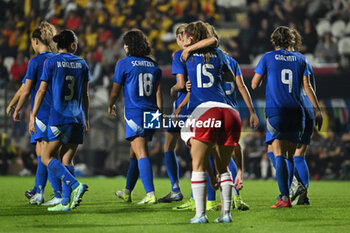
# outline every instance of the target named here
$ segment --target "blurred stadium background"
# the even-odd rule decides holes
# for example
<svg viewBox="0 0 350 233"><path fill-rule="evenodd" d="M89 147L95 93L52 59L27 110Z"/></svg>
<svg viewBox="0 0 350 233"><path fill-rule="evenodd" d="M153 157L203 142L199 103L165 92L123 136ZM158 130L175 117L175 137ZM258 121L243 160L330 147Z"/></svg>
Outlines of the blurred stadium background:
<svg viewBox="0 0 350 233"><path fill-rule="evenodd" d="M175 39L174 31L179 23L201 20L211 23L215 26L220 36L220 47L237 60L241 66L246 83L249 88L254 68L263 53L272 49L268 37L277 25L293 26L299 30L303 38L303 46L301 52L307 56L313 65L317 84L317 94L322 104L324 112L324 125L320 132L315 132L307 158L312 179L350 179L350 31L350 0L187 0L30 0L0 0L0 175L31 175L35 173L36 163L34 147L29 144L29 136L27 126L30 110L30 104L23 110L21 123L13 123L12 119L6 116L6 106L18 88L25 73L27 64L33 54L30 44L31 32L40 21L47 20L59 29L70 28L79 35L79 48L76 54L86 59L90 67L92 78L90 85L91 107L91 129L83 145L79 149L76 159L77 176L101 175L110 176L125 175L128 165L129 145L124 139L123 100L118 101L118 117L114 119L107 116L107 104L114 68L117 61L125 56L121 40L122 33L132 28L140 28L147 34L152 46L154 59L161 65L163 73L163 95L166 113L170 113L173 99L169 95L169 91L175 80L171 73L172 53L178 49ZM241 142L244 148L245 160L245 177L253 179L268 179L274 177L274 171L267 158L264 142L264 89L251 93L261 121L258 131L252 132L246 123L248 114L240 97L240 109L244 124ZM166 176L166 169L163 163L163 133L158 131L149 147L156 178ZM189 152L183 143L179 141L177 149L181 177L189 177L191 168L191 160Z"/></svg>

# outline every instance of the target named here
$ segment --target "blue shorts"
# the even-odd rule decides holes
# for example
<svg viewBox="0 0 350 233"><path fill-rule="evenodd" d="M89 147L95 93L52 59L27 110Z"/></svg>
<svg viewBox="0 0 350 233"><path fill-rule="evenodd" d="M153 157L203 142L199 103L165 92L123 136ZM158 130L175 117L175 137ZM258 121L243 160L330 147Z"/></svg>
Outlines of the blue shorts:
<svg viewBox="0 0 350 233"><path fill-rule="evenodd" d="M36 117L35 125L36 133L31 135L31 144L35 144L38 141L42 140L47 141L47 122L46 124L42 121L37 118Z"/></svg>
<svg viewBox="0 0 350 233"><path fill-rule="evenodd" d="M313 114L312 116L309 114L305 114L305 126L302 137L301 138L301 144L308 145L310 144L312 136L314 130L315 120Z"/></svg>
<svg viewBox="0 0 350 233"><path fill-rule="evenodd" d="M268 117L266 123L267 124L266 141L267 144L271 144L274 139L285 140L287 140L296 143L300 143L301 141L301 136L302 136L305 124L303 115L299 116L293 115L277 115L272 117Z"/></svg>
<svg viewBox="0 0 350 233"><path fill-rule="evenodd" d="M81 124L71 123L73 124L67 124L56 126L49 126L47 132L48 137L48 141L55 141L59 140L64 144L69 144L67 143L74 144L82 144L84 139L85 130L85 126Z"/></svg>
<svg viewBox="0 0 350 233"><path fill-rule="evenodd" d="M155 130L153 129L144 129L143 125L144 121L143 119L144 115L142 110L135 110L131 111L129 110L125 110L124 118L125 120L125 136L126 140L131 140L136 137L145 137L148 141L152 141L152 138Z"/></svg>

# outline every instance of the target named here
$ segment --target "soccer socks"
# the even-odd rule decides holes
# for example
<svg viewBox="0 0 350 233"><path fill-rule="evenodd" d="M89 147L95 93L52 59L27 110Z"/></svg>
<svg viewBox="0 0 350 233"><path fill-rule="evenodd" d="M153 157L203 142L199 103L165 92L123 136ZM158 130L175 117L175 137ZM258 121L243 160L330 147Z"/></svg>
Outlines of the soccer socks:
<svg viewBox="0 0 350 233"><path fill-rule="evenodd" d="M233 183L231 175L229 172L224 172L226 173L221 174L219 178L220 188L221 201L222 205L221 216L223 216L231 213L232 197L232 191Z"/></svg>
<svg viewBox="0 0 350 233"><path fill-rule="evenodd" d="M206 173L204 172L197 172L193 171L192 174L191 180L191 184L193 195L194 201L195 199L196 213L196 217L200 217L204 215L205 215L206 207L206 187L207 189Z"/></svg>
<svg viewBox="0 0 350 233"><path fill-rule="evenodd" d="M37 156L37 160L38 162L35 179L35 186L34 186L36 193L40 193L44 192L45 187L47 182L47 170L46 166L42 163L41 158L41 156Z"/></svg>
<svg viewBox="0 0 350 233"><path fill-rule="evenodd" d="M127 189L129 193L126 194L130 194L133 190L137 182L139 175L139 173L138 162L136 158L130 158L128 171L127 174L126 186L125 188L127 192Z"/></svg>
<svg viewBox="0 0 350 233"><path fill-rule="evenodd" d="M48 167L47 169L48 175L48 179L53 189L54 195L57 198L62 198L62 191L61 180L57 177L55 175Z"/></svg>
<svg viewBox="0 0 350 233"><path fill-rule="evenodd" d="M70 198L72 190L64 181L62 184L62 188L63 198L61 202L61 204L65 205L69 203L70 202ZM70 165L66 166L66 167L70 173L74 176L74 166Z"/></svg>
<svg viewBox="0 0 350 233"><path fill-rule="evenodd" d="M138 166L141 180L145 189L146 193L153 192L154 192L153 175L152 169L149 158L147 157L145 157L138 160Z"/></svg>
<svg viewBox="0 0 350 233"><path fill-rule="evenodd" d="M292 158L285 158L286 163L288 168L288 186L289 190L292 183L294 175L294 170L295 168L294 163L294 159Z"/></svg>
<svg viewBox="0 0 350 233"><path fill-rule="evenodd" d="M274 168L276 168L276 164L275 157L273 153L274 152L268 152L267 155L273 165Z"/></svg>
<svg viewBox="0 0 350 233"><path fill-rule="evenodd" d="M216 191L212 188L210 184L210 180L208 175L205 176L207 176L208 188L207 195L208 201L215 201L216 199ZM210 154L209 159L209 163L212 171L215 176L216 176L216 172L212 156Z"/></svg>
<svg viewBox="0 0 350 233"><path fill-rule="evenodd" d="M179 182L179 168L177 159L176 154L174 151L169 151L164 153L165 157L164 158L167 170L168 176L171 182L173 192L178 192L180 191Z"/></svg>
<svg viewBox="0 0 350 233"><path fill-rule="evenodd" d="M276 165L276 176L280 192L282 196L286 196L289 198L288 179L288 170L286 162L284 156L280 155L278 157L277 155L275 159Z"/></svg>
<svg viewBox="0 0 350 233"><path fill-rule="evenodd" d="M48 167L53 174L60 179L74 190L75 188L79 186L79 183L75 178L63 164L56 159L53 159L49 162Z"/></svg>
<svg viewBox="0 0 350 233"><path fill-rule="evenodd" d="M294 159L295 164L296 172L298 175L303 186L307 188L309 187L309 171L308 166L305 159L305 156L295 156Z"/></svg>
<svg viewBox="0 0 350 233"><path fill-rule="evenodd" d="M237 175L237 167L232 157L231 158L229 162L229 169L232 175L232 177L233 181L234 181ZM238 190L233 187L234 188L233 193L234 197L236 195L240 195L240 194L239 190Z"/></svg>

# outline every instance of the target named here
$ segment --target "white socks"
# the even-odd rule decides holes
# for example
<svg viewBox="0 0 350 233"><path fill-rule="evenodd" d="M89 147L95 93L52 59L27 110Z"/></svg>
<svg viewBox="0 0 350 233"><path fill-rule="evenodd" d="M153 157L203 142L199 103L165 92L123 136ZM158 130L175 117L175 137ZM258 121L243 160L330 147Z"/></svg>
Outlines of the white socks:
<svg viewBox="0 0 350 233"><path fill-rule="evenodd" d="M222 208L221 215L230 214L231 212L232 198L232 194L233 182L232 177L230 172L225 172L219 176L220 190L221 200L222 204Z"/></svg>
<svg viewBox="0 0 350 233"><path fill-rule="evenodd" d="M200 217L204 215L205 215L206 207L206 200L207 188L206 173L204 172L196 172L192 172L191 184L193 195L194 201L195 199L196 213L196 217Z"/></svg>

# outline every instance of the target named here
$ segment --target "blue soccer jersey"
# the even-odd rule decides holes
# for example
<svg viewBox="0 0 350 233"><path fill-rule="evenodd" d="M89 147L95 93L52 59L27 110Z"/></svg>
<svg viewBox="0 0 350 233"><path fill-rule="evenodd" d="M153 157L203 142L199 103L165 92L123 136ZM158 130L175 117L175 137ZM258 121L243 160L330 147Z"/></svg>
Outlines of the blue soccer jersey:
<svg viewBox="0 0 350 233"><path fill-rule="evenodd" d="M180 58L183 51L184 50L180 50L176 52L175 52L173 56L172 67L172 74L174 75L179 74L183 74L185 77L185 83L187 80L187 76L188 76L185 63L181 62ZM175 106L177 107L182 102L185 97L187 93L186 89L185 89L178 91L178 92Z"/></svg>
<svg viewBox="0 0 350 233"><path fill-rule="evenodd" d="M124 105L127 112L127 109L150 110L157 110L156 93L159 84L161 80L161 71L156 62L149 58L145 58L129 56L119 61L115 69L115 72L112 81L117 83L123 86L124 94Z"/></svg>
<svg viewBox="0 0 350 233"><path fill-rule="evenodd" d="M301 95L303 79L303 75L309 75L310 73L304 56L297 53L288 51L284 49L282 49L269 52L264 54L258 64L254 72L263 76L266 75L266 105L265 112L267 117L270 117L282 114L295 114L299 115L303 112L302 108Z"/></svg>
<svg viewBox="0 0 350 233"><path fill-rule="evenodd" d="M25 83L26 79L28 79L32 80L31 101L31 107L32 109L34 105L34 101L36 93L40 86L40 80L43 70L44 63L46 59L51 57L55 55L55 54L49 51L48 51L41 53L31 59L28 65L26 74L24 78L23 79L22 83ZM50 94L46 94L44 99L40 107L36 117L45 124L49 123L48 122L50 110L51 101L51 97Z"/></svg>
<svg viewBox="0 0 350 233"><path fill-rule="evenodd" d="M223 72L228 71L229 68L225 62L218 53L211 55L209 61L204 61L204 55L199 53L195 53L186 61L186 67L191 85L190 97L188 107L189 112L191 112L200 104L209 101L213 101L225 103L229 103L228 99L224 91L222 83L222 76Z"/></svg>
<svg viewBox="0 0 350 233"><path fill-rule="evenodd" d="M231 104L233 108L237 108L238 106L237 100L236 97L236 86L235 82L231 81L233 82L224 82L224 87L225 93L231 102L233 104ZM237 61L233 58L227 55L225 55L227 60L228 60L230 69L231 69L235 76L242 75L241 70Z"/></svg>
<svg viewBox="0 0 350 233"><path fill-rule="evenodd" d="M90 80L90 74L88 66L83 59L70 53L59 53L54 56L46 60L41 80L48 83L48 92L51 92L52 96L52 104L50 114L49 125L52 126L75 123L80 124L84 124L83 94L83 85Z"/></svg>

